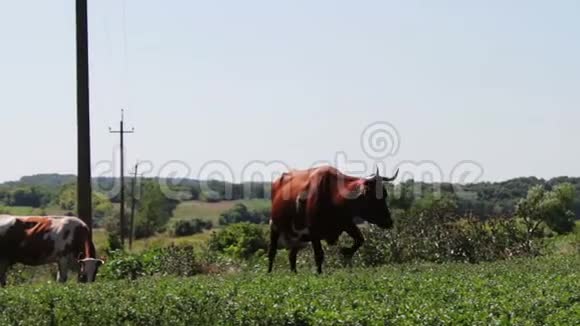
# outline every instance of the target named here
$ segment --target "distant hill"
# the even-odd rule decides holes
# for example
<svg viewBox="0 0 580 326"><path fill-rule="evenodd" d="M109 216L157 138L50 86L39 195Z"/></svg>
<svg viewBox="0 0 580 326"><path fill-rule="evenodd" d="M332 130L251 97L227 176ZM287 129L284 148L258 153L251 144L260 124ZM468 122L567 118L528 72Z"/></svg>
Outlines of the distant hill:
<svg viewBox="0 0 580 326"><path fill-rule="evenodd" d="M26 176L22 177L18 182L22 185L37 186L60 187L64 185L76 182L76 175L71 175L49 174L37 174L39 175Z"/></svg>
<svg viewBox="0 0 580 326"><path fill-rule="evenodd" d="M12 187L25 186L29 186L41 187L54 190L55 189L60 189L64 185L76 182L76 175L50 174L36 174L38 175L26 176L22 177L17 181L11 181L0 184L0 187L8 188Z"/></svg>

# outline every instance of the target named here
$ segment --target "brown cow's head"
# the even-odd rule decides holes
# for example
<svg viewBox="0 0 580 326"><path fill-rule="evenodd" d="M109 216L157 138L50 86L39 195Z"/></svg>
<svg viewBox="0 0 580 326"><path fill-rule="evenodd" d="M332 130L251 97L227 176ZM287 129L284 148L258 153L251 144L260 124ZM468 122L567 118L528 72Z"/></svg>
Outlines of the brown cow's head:
<svg viewBox="0 0 580 326"><path fill-rule="evenodd" d="M390 228L393 226L393 222L387 202L388 202L388 194L384 184L395 180L400 170L397 170L394 176L390 178L380 176L378 169L377 168L377 173L361 180L355 196L356 210L360 217L382 228Z"/></svg>
<svg viewBox="0 0 580 326"><path fill-rule="evenodd" d="M92 258L85 258L79 260L80 268L79 270L78 281L82 283L93 282L95 281L97 272L99 267L104 264L103 260Z"/></svg>

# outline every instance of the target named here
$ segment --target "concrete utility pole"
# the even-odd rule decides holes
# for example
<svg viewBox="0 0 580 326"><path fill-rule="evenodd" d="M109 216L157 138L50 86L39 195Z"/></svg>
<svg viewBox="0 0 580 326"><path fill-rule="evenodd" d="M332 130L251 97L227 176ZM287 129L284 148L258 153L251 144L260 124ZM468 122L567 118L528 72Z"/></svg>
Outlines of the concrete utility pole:
<svg viewBox="0 0 580 326"><path fill-rule="evenodd" d="M121 190L120 195L120 236L121 244L124 248L125 230L126 225L125 212L125 189L124 174L125 170L124 159L124 135L134 133L134 128L128 132L124 128L124 111L122 108L121 114L120 129L116 131L109 128L109 133L116 133L120 134L120 147L121 153L120 162L121 160L120 175Z"/></svg>
<svg viewBox="0 0 580 326"><path fill-rule="evenodd" d="M87 225L90 229L92 238L92 200L91 177L91 158L89 92L89 74L88 51L88 35L87 0L76 0L76 50L77 94L77 202L77 214Z"/></svg>
<svg viewBox="0 0 580 326"><path fill-rule="evenodd" d="M133 177L131 187L131 196L132 200L131 207L130 219L129 242L129 250L132 250L132 246L134 238L134 219L137 199L136 198L136 187L139 163L136 163L134 169L133 173Z"/></svg>

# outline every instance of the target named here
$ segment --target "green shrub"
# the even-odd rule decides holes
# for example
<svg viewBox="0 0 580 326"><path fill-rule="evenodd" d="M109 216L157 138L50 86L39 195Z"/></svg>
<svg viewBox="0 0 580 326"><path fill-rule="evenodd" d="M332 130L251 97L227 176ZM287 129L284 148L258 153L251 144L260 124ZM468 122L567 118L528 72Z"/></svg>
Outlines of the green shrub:
<svg viewBox="0 0 580 326"><path fill-rule="evenodd" d="M100 277L107 279L129 279L133 280L146 275L144 262L139 255L126 253L121 251L114 251L109 254L109 258L106 263L100 270Z"/></svg>
<svg viewBox="0 0 580 326"><path fill-rule="evenodd" d="M50 284L23 286L11 286L0 290L0 325L443 325L576 325L580 317L580 286L578 274L580 267L580 256L570 256L519 260L473 265L454 263L440 265L426 264L413 264L390 267L342 270L320 277L313 273L289 274L241 273L235 275L187 278L161 277L142 278L136 281L99 281L94 284Z"/></svg>
<svg viewBox="0 0 580 326"><path fill-rule="evenodd" d="M111 252L108 262L101 268L100 277L111 280L128 279L134 280L140 277L157 275L164 276L172 275L175 276L192 276L201 273L201 266L196 257L193 247L189 246L172 246L162 248L157 248L146 251L139 254L133 254L120 251Z"/></svg>
<svg viewBox="0 0 580 326"><path fill-rule="evenodd" d="M182 219L176 219L171 221L169 227L169 231L170 235L176 237L187 236L203 232L212 228L212 222L210 221L198 218L184 218Z"/></svg>
<svg viewBox="0 0 580 326"><path fill-rule="evenodd" d="M168 276L166 275L180 276L184 277L191 276L201 273L202 270L201 265L196 256L194 249L190 246L175 246L173 245L168 247L159 249L149 252L143 254L144 261L147 262L150 267L149 274L154 275L154 274Z"/></svg>
<svg viewBox="0 0 580 326"><path fill-rule="evenodd" d="M210 250L225 254L231 257L238 258L242 258L246 259L251 257L259 251L267 249L268 242L264 230L262 226L245 222L247 223L241 223L229 225L219 232L214 232L211 237L208 244Z"/></svg>
<svg viewBox="0 0 580 326"><path fill-rule="evenodd" d="M120 237L117 233L113 232L109 232L108 235L107 241L108 245L107 250L109 253L124 249L121 242Z"/></svg>
<svg viewBox="0 0 580 326"><path fill-rule="evenodd" d="M247 222L259 224L264 224L269 222L270 208L259 210L249 210L246 205L241 203L237 203L234 207L224 212L220 216L219 223L222 225L226 225L238 223Z"/></svg>
<svg viewBox="0 0 580 326"><path fill-rule="evenodd" d="M541 239L529 240L524 229L518 223L515 219L492 218L486 221L481 221L469 218L446 222L422 216L414 217L407 217L398 221L394 230L383 230L375 226L364 227L362 231L366 241L361 249L359 258L364 266L377 266L390 263L398 263L416 261L446 262L453 261L458 261L474 263L507 259L522 256L531 256L538 255L541 245Z"/></svg>

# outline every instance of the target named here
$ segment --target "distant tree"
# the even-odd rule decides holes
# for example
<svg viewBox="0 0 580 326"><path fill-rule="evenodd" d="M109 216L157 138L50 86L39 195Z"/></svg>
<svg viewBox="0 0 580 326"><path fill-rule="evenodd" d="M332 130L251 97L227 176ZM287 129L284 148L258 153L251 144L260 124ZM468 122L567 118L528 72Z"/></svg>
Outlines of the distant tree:
<svg viewBox="0 0 580 326"><path fill-rule="evenodd" d="M166 197L162 191L158 183L154 181L148 181L143 184L142 196L136 218L135 225L135 237L140 238L147 237L153 235L167 224L173 214L174 209L177 207L178 201Z"/></svg>
<svg viewBox="0 0 580 326"><path fill-rule="evenodd" d="M199 196L199 200L201 200L210 203L220 202L222 200L222 196L216 191L210 190L206 190L208 191L202 191L200 195Z"/></svg>
<svg viewBox="0 0 580 326"><path fill-rule="evenodd" d="M201 191L200 192L199 185L195 186L190 187L191 199L194 200L199 200Z"/></svg>
<svg viewBox="0 0 580 326"><path fill-rule="evenodd" d="M456 216L457 206L456 200L453 196L446 194L438 195L430 194L426 196L415 201L411 209L412 214L417 215L423 215L440 220L441 221L448 220Z"/></svg>
<svg viewBox="0 0 580 326"><path fill-rule="evenodd" d="M220 215L219 223L222 225L226 225L243 222L247 222L256 224L260 224L267 223L269 219L269 209L259 210L249 210L246 205L241 203L237 203L233 208L228 210L224 212Z"/></svg>
<svg viewBox="0 0 580 326"><path fill-rule="evenodd" d="M575 214L573 210L575 198L575 189L573 185L569 183L564 183L556 186L550 191L546 191L543 186L535 186L530 189L526 197L517 203L516 215L524 220L527 228L528 235L531 237L536 236L540 225L544 224L554 231L560 234L572 232L575 225Z"/></svg>
<svg viewBox="0 0 580 326"><path fill-rule="evenodd" d="M61 209L66 210L72 212L76 212L77 208L77 188L75 183L62 186L61 190L55 200L55 202ZM107 195L102 193L93 191L92 200L93 210L93 214L95 218L94 224L98 222L103 218L112 214L113 210L113 206Z"/></svg>
<svg viewBox="0 0 580 326"><path fill-rule="evenodd" d="M389 198L389 203L390 207L403 210L408 210L412 207L415 200L415 196L414 196L412 187L412 183L402 183L396 186L390 185L388 190Z"/></svg>
<svg viewBox="0 0 580 326"><path fill-rule="evenodd" d="M8 206L28 206L37 208L42 207L48 204L52 199L52 194L48 191L40 187L34 186L21 186L11 190L8 195Z"/></svg>
<svg viewBox="0 0 580 326"><path fill-rule="evenodd" d="M208 230L212 228L212 222L204 219L198 218L182 218L178 219L172 220L170 224L168 229L171 236L179 237L192 235L194 234L201 233L205 230Z"/></svg>

